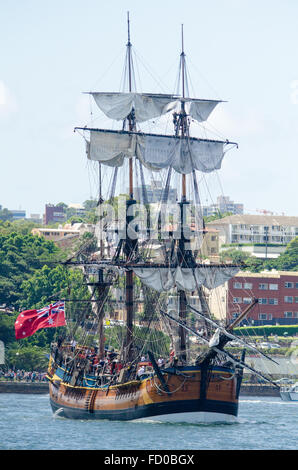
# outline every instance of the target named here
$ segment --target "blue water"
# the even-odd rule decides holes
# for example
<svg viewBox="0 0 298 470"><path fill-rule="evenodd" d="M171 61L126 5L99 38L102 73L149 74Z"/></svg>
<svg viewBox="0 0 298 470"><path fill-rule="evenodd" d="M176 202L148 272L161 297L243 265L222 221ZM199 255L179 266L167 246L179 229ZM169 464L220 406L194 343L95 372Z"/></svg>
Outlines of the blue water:
<svg viewBox="0 0 298 470"><path fill-rule="evenodd" d="M284 402L275 397L244 397L240 400L238 420L235 424L200 425L186 424L165 424L149 422L116 422L102 421L72 420L56 417L52 414L48 395L8 394L0 394L0 450L127 450L131 449L156 450L182 450L186 449L201 450L298 450L297 438L298 416L298 402Z"/></svg>

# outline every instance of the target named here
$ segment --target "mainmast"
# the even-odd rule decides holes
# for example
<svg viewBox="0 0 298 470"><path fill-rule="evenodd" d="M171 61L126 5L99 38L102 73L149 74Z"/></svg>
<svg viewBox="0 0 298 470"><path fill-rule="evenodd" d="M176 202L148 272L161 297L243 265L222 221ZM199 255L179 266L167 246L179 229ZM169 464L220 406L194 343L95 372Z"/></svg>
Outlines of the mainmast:
<svg viewBox="0 0 298 470"><path fill-rule="evenodd" d="M133 353L132 345L133 337L133 319L134 315L133 292L133 271L129 269L126 273L126 326L127 330L125 342L125 350L124 352L126 361L131 361ZM129 198L126 205L126 238L124 250L126 256L126 260L129 261L137 249L136 240L130 239L127 228L133 216L131 213L132 207L136 202L133 197L133 158L129 157ZM128 35L127 50L128 80L129 92L132 92L132 58L131 51L132 45L130 41L130 27L129 12L127 13ZM136 127L134 115L134 108L127 117L128 121L128 131L135 131Z"/></svg>

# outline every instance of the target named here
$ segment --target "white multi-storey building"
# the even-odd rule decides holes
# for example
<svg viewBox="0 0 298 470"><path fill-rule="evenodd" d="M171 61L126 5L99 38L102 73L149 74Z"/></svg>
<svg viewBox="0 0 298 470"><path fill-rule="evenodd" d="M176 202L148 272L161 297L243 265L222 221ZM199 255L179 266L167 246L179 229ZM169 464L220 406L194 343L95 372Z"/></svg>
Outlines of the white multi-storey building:
<svg viewBox="0 0 298 470"><path fill-rule="evenodd" d="M224 244L229 245L231 244L236 246L247 245L254 247L253 250L243 246L243 250L248 251L252 254L259 257L264 257L264 253L270 257L278 257L284 250L286 245L298 235L298 217L284 216L244 215L233 215L207 223L207 227L213 228L219 230L219 242L221 247Z"/></svg>

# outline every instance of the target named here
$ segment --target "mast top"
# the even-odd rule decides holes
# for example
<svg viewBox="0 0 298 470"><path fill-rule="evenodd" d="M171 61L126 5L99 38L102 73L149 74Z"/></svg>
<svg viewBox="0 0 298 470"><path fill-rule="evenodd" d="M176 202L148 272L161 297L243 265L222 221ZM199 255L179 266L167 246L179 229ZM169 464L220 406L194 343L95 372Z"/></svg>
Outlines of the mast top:
<svg viewBox="0 0 298 470"><path fill-rule="evenodd" d="M130 47L132 45L130 41L130 23L129 12L127 12L127 18L128 34L128 39L127 46Z"/></svg>
<svg viewBox="0 0 298 470"><path fill-rule="evenodd" d="M182 97L185 98L185 84L186 80L185 61L184 42L184 36L183 23L181 26L181 42L182 50L180 55L181 59L181 66L182 84ZM184 110L184 104L183 102L182 106L183 112Z"/></svg>
<svg viewBox="0 0 298 470"><path fill-rule="evenodd" d="M184 38L183 23L181 26L181 41L182 45L181 56L185 56L184 47Z"/></svg>

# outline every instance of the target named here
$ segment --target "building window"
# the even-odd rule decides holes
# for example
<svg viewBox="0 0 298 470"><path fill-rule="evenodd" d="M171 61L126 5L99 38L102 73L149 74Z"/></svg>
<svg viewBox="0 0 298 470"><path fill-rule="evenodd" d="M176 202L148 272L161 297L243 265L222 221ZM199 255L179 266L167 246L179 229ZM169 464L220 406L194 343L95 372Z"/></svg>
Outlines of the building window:
<svg viewBox="0 0 298 470"><path fill-rule="evenodd" d="M285 287L288 288L293 288L294 287L294 283L292 282L285 282Z"/></svg>
<svg viewBox="0 0 298 470"><path fill-rule="evenodd" d="M269 304L272 305L278 305L278 299L276 298L269 298Z"/></svg>
<svg viewBox="0 0 298 470"><path fill-rule="evenodd" d="M267 320L267 314L265 313L259 313L259 320Z"/></svg>
<svg viewBox="0 0 298 470"><path fill-rule="evenodd" d="M292 312L286 311L288 312L284 312L285 319L286 318L292 318L293 316L293 312Z"/></svg>
<svg viewBox="0 0 298 470"><path fill-rule="evenodd" d="M293 303L293 297L291 296L285 296L284 298L284 302L287 303Z"/></svg>
<svg viewBox="0 0 298 470"><path fill-rule="evenodd" d="M278 290L278 284L272 284L274 283L270 284L269 285L269 290Z"/></svg>
<svg viewBox="0 0 298 470"><path fill-rule="evenodd" d="M295 303L298 303L298 297L295 297Z"/></svg>
<svg viewBox="0 0 298 470"><path fill-rule="evenodd" d="M268 314L268 320L272 320L273 318L272 314Z"/></svg>
<svg viewBox="0 0 298 470"><path fill-rule="evenodd" d="M296 282L295 287L298 288L298 283L297 284Z"/></svg>
<svg viewBox="0 0 298 470"><path fill-rule="evenodd" d="M243 304L249 304L253 301L252 300L251 298L243 298Z"/></svg>
<svg viewBox="0 0 298 470"><path fill-rule="evenodd" d="M269 299L265 298L259 298L258 301L259 304L264 304L262 305L267 304L267 300Z"/></svg>
<svg viewBox="0 0 298 470"><path fill-rule="evenodd" d="M199 299L196 297L190 297L190 304L195 306L198 305L199 305Z"/></svg>
<svg viewBox="0 0 298 470"><path fill-rule="evenodd" d="M262 290L267 290L268 288L268 284L266 283L260 283L259 285L259 289Z"/></svg>
<svg viewBox="0 0 298 470"><path fill-rule="evenodd" d="M242 298L234 297L233 299L233 303L238 304L242 303Z"/></svg>
<svg viewBox="0 0 298 470"><path fill-rule="evenodd" d="M242 287L242 283L238 282L234 282L233 287L236 289L241 289Z"/></svg>
<svg viewBox="0 0 298 470"><path fill-rule="evenodd" d="M252 283L244 283L244 287L243 285L244 289L252 289L252 285L253 287Z"/></svg>
<svg viewBox="0 0 298 470"><path fill-rule="evenodd" d="M294 318L298 318L298 312L294 312Z"/></svg>

